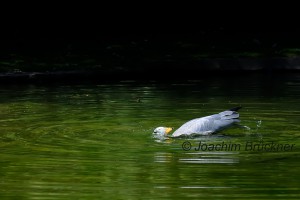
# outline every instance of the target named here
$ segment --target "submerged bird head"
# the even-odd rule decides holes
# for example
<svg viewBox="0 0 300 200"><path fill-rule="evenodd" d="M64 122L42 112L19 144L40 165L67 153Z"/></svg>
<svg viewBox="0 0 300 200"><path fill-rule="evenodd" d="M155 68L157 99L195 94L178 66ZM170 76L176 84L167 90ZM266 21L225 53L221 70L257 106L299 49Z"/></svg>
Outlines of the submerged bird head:
<svg viewBox="0 0 300 200"><path fill-rule="evenodd" d="M174 128L166 127L158 127L153 131L153 135L162 136L160 137L167 136L167 134L169 134L173 129Z"/></svg>

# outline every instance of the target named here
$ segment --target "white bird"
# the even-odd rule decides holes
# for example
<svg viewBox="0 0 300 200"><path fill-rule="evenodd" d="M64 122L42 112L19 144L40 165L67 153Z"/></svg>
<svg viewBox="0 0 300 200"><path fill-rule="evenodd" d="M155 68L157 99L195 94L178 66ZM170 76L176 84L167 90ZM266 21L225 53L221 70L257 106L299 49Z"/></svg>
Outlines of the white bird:
<svg viewBox="0 0 300 200"><path fill-rule="evenodd" d="M189 121L184 124L173 133L171 137L187 136L194 135L209 135L229 127L238 122L240 122L239 117L239 113L237 112L241 107L236 107L216 114L204 117L194 119ZM153 135L160 138L167 136L172 130L172 128L168 127L159 127L154 130Z"/></svg>

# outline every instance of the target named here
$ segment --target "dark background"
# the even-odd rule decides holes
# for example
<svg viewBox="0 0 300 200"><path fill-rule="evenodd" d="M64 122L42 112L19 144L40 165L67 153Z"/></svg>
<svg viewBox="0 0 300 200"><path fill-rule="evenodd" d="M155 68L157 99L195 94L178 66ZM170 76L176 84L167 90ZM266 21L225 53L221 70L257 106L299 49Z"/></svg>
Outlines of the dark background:
<svg viewBox="0 0 300 200"><path fill-rule="evenodd" d="M174 77L181 78L197 78L199 74L206 75L227 72L242 73L246 72L261 71L265 73L275 73L285 71L298 71L298 61L300 53L300 32L297 25L290 21L295 17L287 18L269 16L265 19L256 18L252 20L256 10L251 10L251 16L247 19L243 19L238 15L223 19L227 10L219 15L212 14L188 17L179 13L175 18L171 16L164 18L156 17L154 12L145 20L137 14L128 18L124 15L114 15L117 13L105 13L87 20L84 13L78 12L76 17L67 14L62 18L56 16L54 11L46 18L40 18L40 14L32 15L19 15L11 20L12 14L5 16L8 21L4 20L0 37L0 73L11 76L18 74L36 72L50 73L57 72L63 73L72 71L79 78L81 74L92 72L95 76L103 78L117 77L128 78L164 77L170 74ZM245 10L240 10L241 14Z"/></svg>

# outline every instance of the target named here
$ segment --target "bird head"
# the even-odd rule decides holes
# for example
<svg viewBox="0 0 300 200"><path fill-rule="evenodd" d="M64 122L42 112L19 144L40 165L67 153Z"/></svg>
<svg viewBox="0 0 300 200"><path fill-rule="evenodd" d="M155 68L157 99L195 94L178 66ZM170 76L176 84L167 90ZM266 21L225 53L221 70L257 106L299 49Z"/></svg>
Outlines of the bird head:
<svg viewBox="0 0 300 200"><path fill-rule="evenodd" d="M174 128L166 127L158 127L153 131L153 135L160 136L160 137L167 136L167 134L169 134L173 129Z"/></svg>

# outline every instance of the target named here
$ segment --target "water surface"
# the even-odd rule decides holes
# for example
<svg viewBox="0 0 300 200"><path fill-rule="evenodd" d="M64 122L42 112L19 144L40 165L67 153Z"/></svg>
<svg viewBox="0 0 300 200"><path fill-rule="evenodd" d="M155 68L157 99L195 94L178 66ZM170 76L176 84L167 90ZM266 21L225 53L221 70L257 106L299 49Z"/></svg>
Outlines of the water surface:
<svg viewBox="0 0 300 200"><path fill-rule="evenodd" d="M299 167L300 137L299 129L300 105L300 76L296 75L266 78L262 76L230 77L209 78L200 80L172 81L166 82L149 81L145 82L123 81L109 83L37 85L4 85L0 87L0 175L0 199L168 199L199 198L215 199L299 199L300 179ZM170 126L177 128L185 122L191 119L220 112L239 105L244 107L239 111L243 124L251 129L234 127L212 136L175 139L160 141L151 136L153 129L158 126ZM278 150L259 149L253 150L245 149L247 142L267 144L293 145L292 149L282 147ZM206 145L231 144L240 145L240 149L204 150L197 150L200 142ZM183 142L189 142L191 149L183 149Z"/></svg>

